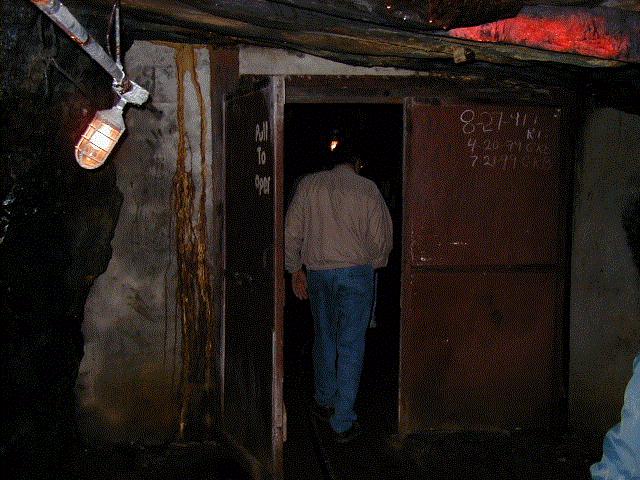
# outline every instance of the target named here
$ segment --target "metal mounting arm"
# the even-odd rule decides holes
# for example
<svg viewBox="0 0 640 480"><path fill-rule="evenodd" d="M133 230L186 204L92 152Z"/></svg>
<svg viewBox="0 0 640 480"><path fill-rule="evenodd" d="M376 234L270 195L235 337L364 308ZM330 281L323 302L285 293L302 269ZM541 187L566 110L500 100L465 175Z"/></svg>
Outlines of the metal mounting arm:
<svg viewBox="0 0 640 480"><path fill-rule="evenodd" d="M113 60L102 47L85 29L68 9L58 0L30 0L73 40L113 78L113 90L128 103L133 103L139 105L143 104L147 99L149 94L146 90L127 78L121 65Z"/></svg>

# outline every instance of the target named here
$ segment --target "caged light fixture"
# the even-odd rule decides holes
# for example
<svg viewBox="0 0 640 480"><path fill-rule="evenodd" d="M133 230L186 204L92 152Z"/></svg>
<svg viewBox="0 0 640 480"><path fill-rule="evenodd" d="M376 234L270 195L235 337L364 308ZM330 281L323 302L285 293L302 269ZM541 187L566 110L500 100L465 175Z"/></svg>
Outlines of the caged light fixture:
<svg viewBox="0 0 640 480"><path fill-rule="evenodd" d="M127 101L121 97L117 104L109 110L102 110L97 112L75 146L75 157L80 166L86 169L95 169L102 165L119 140L125 129L123 111Z"/></svg>
<svg viewBox="0 0 640 480"><path fill-rule="evenodd" d="M86 169L94 169L100 167L105 161L115 146L125 130L124 116L124 109L129 102L140 106L147 101L149 94L146 90L127 78L120 60L120 41L119 0L114 3L116 43L116 58L115 62L105 51L87 32L68 9L58 0L30 0L41 10L113 77L112 87L118 98L115 104L111 109L98 111L81 137L75 147L75 157L80 166Z"/></svg>

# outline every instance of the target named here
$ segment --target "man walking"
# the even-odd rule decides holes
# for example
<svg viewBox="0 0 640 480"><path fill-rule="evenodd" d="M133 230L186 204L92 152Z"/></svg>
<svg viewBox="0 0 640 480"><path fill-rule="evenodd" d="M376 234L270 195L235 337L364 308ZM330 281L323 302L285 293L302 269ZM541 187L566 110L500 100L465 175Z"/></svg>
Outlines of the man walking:
<svg viewBox="0 0 640 480"><path fill-rule="evenodd" d="M314 414L329 421L338 442L343 443L349 442L359 435L360 429L354 409L363 364L366 332L370 317L374 293L374 269L385 266L392 246L392 225L389 211L375 183L359 175L363 163L356 155L344 151L333 153L335 166L331 169L304 177L299 184L286 216L285 225L285 267L292 275L292 289L299 299L309 298L314 322L314 339L313 354L315 389Z"/></svg>

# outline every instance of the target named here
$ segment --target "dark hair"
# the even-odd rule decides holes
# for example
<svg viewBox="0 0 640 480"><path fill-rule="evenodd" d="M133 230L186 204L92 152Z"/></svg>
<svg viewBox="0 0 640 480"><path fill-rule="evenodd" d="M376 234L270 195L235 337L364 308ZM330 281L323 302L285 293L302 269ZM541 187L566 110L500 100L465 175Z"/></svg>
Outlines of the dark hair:
<svg viewBox="0 0 640 480"><path fill-rule="evenodd" d="M357 161L360 155L355 151L351 145L344 143L339 144L337 148L329 153L329 161L330 165L335 166L341 164L349 164L354 165Z"/></svg>

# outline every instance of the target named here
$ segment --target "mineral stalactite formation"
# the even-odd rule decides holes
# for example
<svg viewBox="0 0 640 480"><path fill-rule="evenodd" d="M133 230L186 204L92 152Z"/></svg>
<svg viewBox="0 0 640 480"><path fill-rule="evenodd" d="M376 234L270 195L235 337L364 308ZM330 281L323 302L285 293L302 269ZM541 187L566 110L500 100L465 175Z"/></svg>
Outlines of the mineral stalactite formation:
<svg viewBox="0 0 640 480"><path fill-rule="evenodd" d="M207 167L206 144L207 128L205 102L197 74L197 61L194 47L190 45L174 45L178 77L178 104L177 113L178 135L178 151L175 176L173 181L172 204L175 215L178 276L176 295L176 319L180 322L181 334L181 372L179 386L181 398L180 402L179 435L184 438L194 391L204 385L205 393L211 396L214 328L210 266L208 262L208 244L206 207L207 183ZM188 73L192 78L200 111L200 160L201 180L197 219L194 219L196 189L191 166L187 164L187 136L185 120L185 78Z"/></svg>

